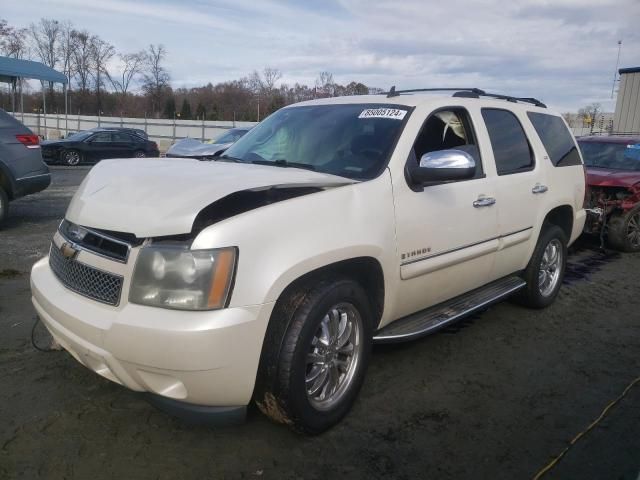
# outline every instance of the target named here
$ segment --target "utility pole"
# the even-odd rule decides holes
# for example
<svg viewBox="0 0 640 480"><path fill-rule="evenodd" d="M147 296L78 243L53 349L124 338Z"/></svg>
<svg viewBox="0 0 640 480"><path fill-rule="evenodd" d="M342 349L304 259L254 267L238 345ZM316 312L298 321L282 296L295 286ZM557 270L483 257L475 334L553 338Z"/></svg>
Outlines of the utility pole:
<svg viewBox="0 0 640 480"><path fill-rule="evenodd" d="M614 98L614 94L616 82L618 75L618 71L620 56L621 52L622 40L618 40L618 49L616 65L614 73L612 89L611 96L612 100Z"/></svg>

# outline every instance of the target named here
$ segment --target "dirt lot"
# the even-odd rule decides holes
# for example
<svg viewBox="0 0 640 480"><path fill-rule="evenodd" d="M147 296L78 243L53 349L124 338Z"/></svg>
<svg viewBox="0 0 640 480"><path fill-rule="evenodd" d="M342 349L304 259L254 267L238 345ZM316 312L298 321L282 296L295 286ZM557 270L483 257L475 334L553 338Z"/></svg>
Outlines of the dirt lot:
<svg viewBox="0 0 640 480"><path fill-rule="evenodd" d="M14 202L8 226L0 234L0 478L82 479L87 478L265 478L269 479L382 478L531 478L596 418L640 373L640 255L599 254L590 242L582 242L574 249L566 282L556 303L545 311L530 311L506 302L444 332L413 343L375 349L367 380L354 410L339 426L319 437L303 438L251 411L245 425L220 429L187 425L154 409L140 396L89 372L65 352L41 353L32 347L29 339L34 317L29 290L29 269L36 259L46 254L51 237L73 193L88 168L55 169L53 185L45 192ZM545 478L570 479L638 479L640 471L640 385L635 386L590 433L583 437ZM38 329L38 341L47 343L47 333Z"/></svg>

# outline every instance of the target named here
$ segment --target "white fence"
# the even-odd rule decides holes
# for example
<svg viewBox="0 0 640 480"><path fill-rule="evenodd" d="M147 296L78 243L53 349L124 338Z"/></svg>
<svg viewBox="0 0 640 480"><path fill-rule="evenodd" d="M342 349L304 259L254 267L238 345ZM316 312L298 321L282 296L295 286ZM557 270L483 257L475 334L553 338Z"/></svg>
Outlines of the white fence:
<svg viewBox="0 0 640 480"><path fill-rule="evenodd" d="M69 115L21 113L15 112L14 116L37 134L46 139L56 139L67 136L72 133L97 127L124 127L144 130L150 138L158 142L161 151L165 151L176 140L188 137L204 140L215 138L231 128L238 126L254 126L256 122L211 121L195 120L182 120L112 117L104 117L77 115Z"/></svg>

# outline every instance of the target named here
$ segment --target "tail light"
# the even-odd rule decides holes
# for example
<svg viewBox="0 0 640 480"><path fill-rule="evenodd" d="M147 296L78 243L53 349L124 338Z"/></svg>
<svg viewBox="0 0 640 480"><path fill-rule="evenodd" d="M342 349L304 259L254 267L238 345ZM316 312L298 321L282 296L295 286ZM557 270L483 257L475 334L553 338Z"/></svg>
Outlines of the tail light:
<svg viewBox="0 0 640 480"><path fill-rule="evenodd" d="M150 141L151 145L154 149L158 149L158 146L156 142L151 141L151 143Z"/></svg>
<svg viewBox="0 0 640 480"><path fill-rule="evenodd" d="M28 148L39 148L39 136L35 135L20 134L15 136L17 140Z"/></svg>

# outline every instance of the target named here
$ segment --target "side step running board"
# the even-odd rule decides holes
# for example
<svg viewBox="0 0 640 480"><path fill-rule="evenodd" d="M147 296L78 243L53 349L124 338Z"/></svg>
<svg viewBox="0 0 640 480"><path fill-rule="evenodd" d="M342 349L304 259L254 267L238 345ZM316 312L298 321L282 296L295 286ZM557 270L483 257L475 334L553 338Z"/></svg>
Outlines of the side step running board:
<svg viewBox="0 0 640 480"><path fill-rule="evenodd" d="M412 340L431 333L483 308L501 300L527 285L522 278L515 276L509 276L501 279L482 287L437 305L394 321L376 332L373 338L375 343L392 343Z"/></svg>

